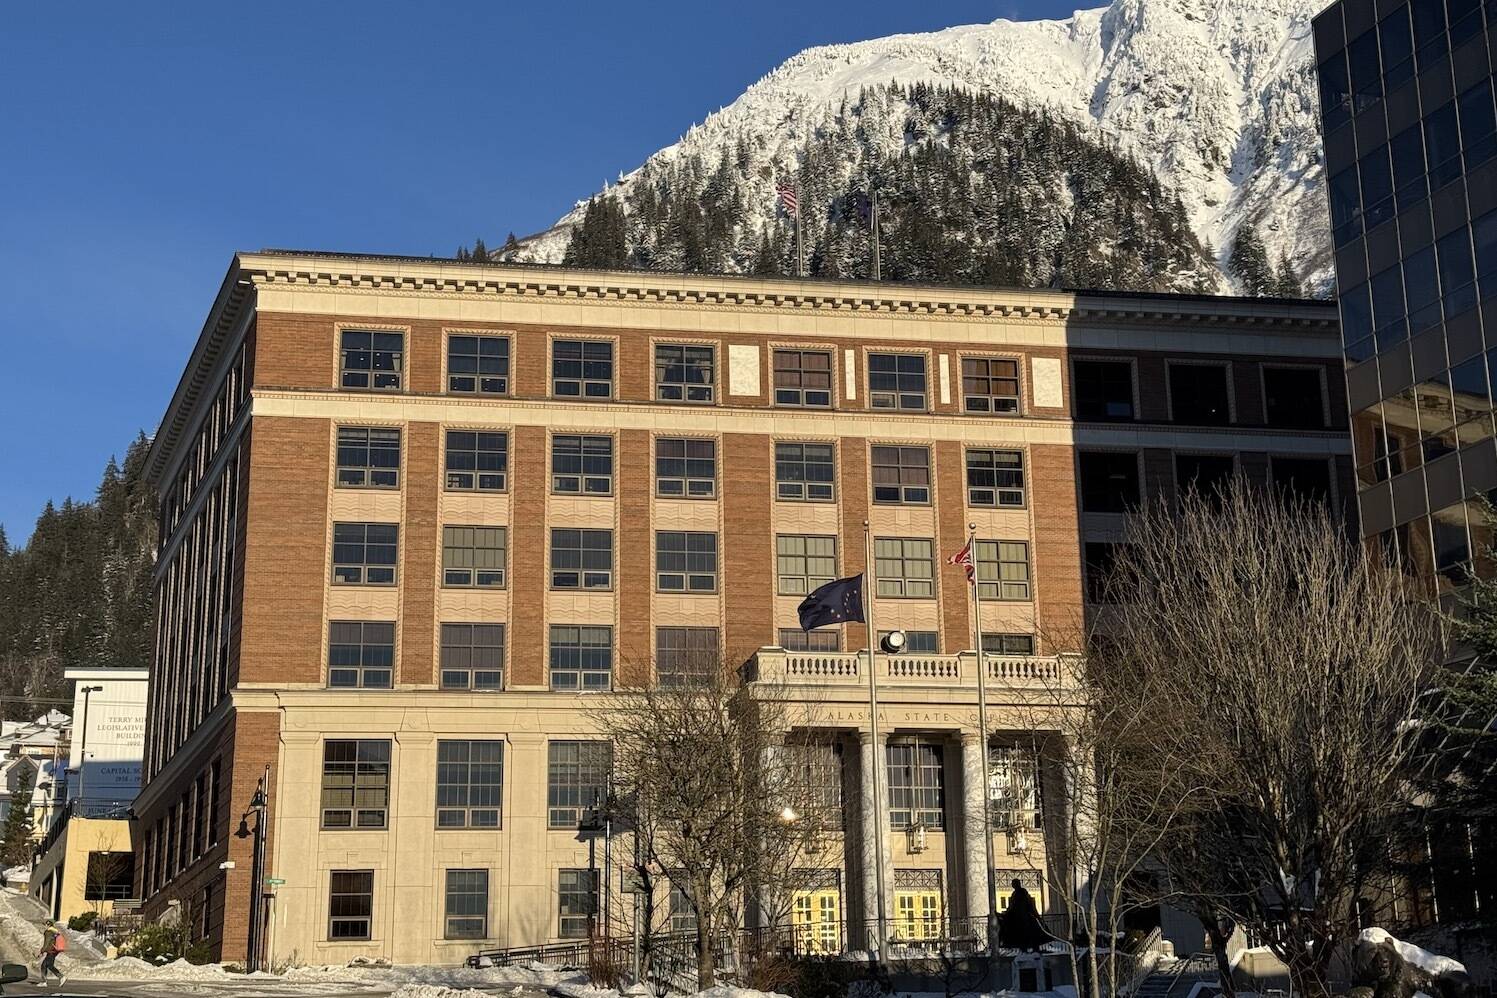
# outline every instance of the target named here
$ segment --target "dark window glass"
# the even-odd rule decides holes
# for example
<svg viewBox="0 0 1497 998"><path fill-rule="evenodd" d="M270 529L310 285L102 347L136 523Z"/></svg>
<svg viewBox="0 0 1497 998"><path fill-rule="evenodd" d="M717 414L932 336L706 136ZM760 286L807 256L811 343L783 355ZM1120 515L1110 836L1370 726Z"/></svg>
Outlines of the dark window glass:
<svg viewBox="0 0 1497 998"><path fill-rule="evenodd" d="M930 472L928 447L885 446L871 447L874 503L927 504L930 500Z"/></svg>
<svg viewBox="0 0 1497 998"><path fill-rule="evenodd" d="M927 408L926 395L927 391L926 356L918 354L868 354L868 359L870 407L916 411L923 411Z"/></svg>
<svg viewBox="0 0 1497 998"><path fill-rule="evenodd" d="M1175 454L1175 471L1177 488L1183 493L1194 492L1206 497L1217 496L1223 493L1235 472L1235 462L1233 456L1227 455Z"/></svg>
<svg viewBox="0 0 1497 998"><path fill-rule="evenodd" d="M1492 87L1489 79L1483 81L1461 94L1457 99L1461 139L1465 160L1465 169L1469 172L1492 157L1497 150L1497 119L1494 115Z"/></svg>
<svg viewBox="0 0 1497 998"><path fill-rule="evenodd" d="M1482 282L1482 298L1492 297L1497 291L1497 211L1492 211L1472 221L1472 235L1473 239L1476 271Z"/></svg>
<svg viewBox="0 0 1497 998"><path fill-rule="evenodd" d="M1455 101L1450 101L1424 117L1424 133L1431 189L1436 190L1458 177L1462 171Z"/></svg>
<svg viewBox="0 0 1497 998"><path fill-rule="evenodd" d="M1449 376L1457 426L1473 419L1482 419L1481 425L1470 428L1477 430L1477 436L1486 436L1486 415L1492 408L1488 387L1485 357L1477 356L1452 368ZM1462 443L1466 442L1466 431L1461 431Z"/></svg>
<svg viewBox="0 0 1497 998"><path fill-rule="evenodd" d="M602 626L552 625L550 629L549 655L550 685L553 690L578 690L587 691L608 690L611 686L612 648L612 627Z"/></svg>
<svg viewBox="0 0 1497 998"><path fill-rule="evenodd" d="M608 436L588 436L559 434L552 437L552 492L562 494L611 495L613 479L613 439Z"/></svg>
<svg viewBox="0 0 1497 998"><path fill-rule="evenodd" d="M504 624L442 623L440 633L441 644L440 655L441 687L447 689L482 690L495 691L502 690L505 652L505 628Z"/></svg>
<svg viewBox="0 0 1497 998"><path fill-rule="evenodd" d="M901 653L916 653L935 654L939 652L939 635L937 631L907 630L903 632L907 641ZM892 632L885 630L881 630L876 634L881 647Z"/></svg>
<svg viewBox="0 0 1497 998"><path fill-rule="evenodd" d="M446 870L445 897L445 927L444 938L449 939L484 939L487 935L488 881L488 871L481 869Z"/></svg>
<svg viewBox="0 0 1497 998"><path fill-rule="evenodd" d="M1427 246L1405 258L1403 266L1404 284L1407 290L1407 305L1410 333L1416 333L1439 324L1441 320L1440 293L1434 246Z"/></svg>
<svg viewBox="0 0 1497 998"><path fill-rule="evenodd" d="M775 401L776 405L825 408L832 405L832 355L825 351L808 351L777 349L773 354Z"/></svg>
<svg viewBox="0 0 1497 998"><path fill-rule="evenodd" d="M907 828L916 824L935 829L944 829L944 761L942 744L914 739L902 739L888 743L886 752L890 821L894 828Z"/></svg>
<svg viewBox="0 0 1497 998"><path fill-rule="evenodd" d="M391 767L391 741L375 739L331 739L325 742L321 792L321 826L326 829L382 829L387 826Z"/></svg>
<svg viewBox="0 0 1497 998"><path fill-rule="evenodd" d="M656 495L669 498L709 499L715 497L716 458L715 441L710 439L676 438L661 438L656 440Z"/></svg>
<svg viewBox="0 0 1497 998"><path fill-rule="evenodd" d="M341 940L366 940L371 938L372 914L373 871L332 871L330 876L329 899L329 939L334 941Z"/></svg>
<svg viewBox="0 0 1497 998"><path fill-rule="evenodd" d="M507 483L507 434L503 432L486 432L463 430L447 430L446 435L445 468L446 489L456 491L504 491Z"/></svg>
<svg viewBox="0 0 1497 998"><path fill-rule="evenodd" d="M656 535L657 589L662 592L712 593L717 590L717 534L709 532L659 531Z"/></svg>
<svg viewBox="0 0 1497 998"><path fill-rule="evenodd" d="M551 589L607 590L612 588L612 531L605 529L554 528L551 532Z"/></svg>
<svg viewBox="0 0 1497 998"><path fill-rule="evenodd" d="M344 330L341 335L341 383L343 388L368 390L399 391L402 383L404 337L402 333Z"/></svg>
<svg viewBox="0 0 1497 998"><path fill-rule="evenodd" d="M825 628L808 632L796 628L779 630L779 646L787 651L806 652L836 652L840 650L840 630Z"/></svg>
<svg viewBox="0 0 1497 998"><path fill-rule="evenodd" d="M329 686L334 687L361 688L390 688L392 684L394 652L394 622L332 621L329 626Z"/></svg>
<svg viewBox="0 0 1497 998"><path fill-rule="evenodd" d="M1449 20L1449 35L1451 48L1456 47L1482 30L1481 0L1447 0L1447 13Z"/></svg>
<svg viewBox="0 0 1497 998"><path fill-rule="evenodd" d="M397 488L399 484L400 452L400 429L343 426L338 429L336 482L339 487Z"/></svg>
<svg viewBox="0 0 1497 998"><path fill-rule="evenodd" d="M1407 7L1402 7L1379 22L1378 31L1383 63L1385 85L1390 90L1414 76L1412 31Z"/></svg>
<svg viewBox="0 0 1497 998"><path fill-rule="evenodd" d="M488 395L503 395L508 393L510 354L508 338L493 336L451 336L448 340L448 391L454 393Z"/></svg>
<svg viewBox="0 0 1497 998"><path fill-rule="evenodd" d="M586 869L563 869L558 872L559 917L558 934L561 938L588 938L598 910L598 871Z"/></svg>
<svg viewBox="0 0 1497 998"><path fill-rule="evenodd" d="M1387 145L1380 145L1362 158L1359 165L1363 203L1364 226L1368 231L1395 216L1392 197L1393 183Z"/></svg>
<svg viewBox="0 0 1497 998"><path fill-rule="evenodd" d="M1412 17L1414 38L1420 71L1429 68L1449 50L1445 31L1445 21L1444 0L1411 0L1410 7Z"/></svg>
<svg viewBox="0 0 1497 998"><path fill-rule="evenodd" d="M1125 421L1134 419L1134 400L1132 366L1128 361L1110 361L1076 360L1073 366L1077 419L1092 421Z"/></svg>
<svg viewBox="0 0 1497 998"><path fill-rule="evenodd" d="M1014 450L967 449L966 454L966 468L969 505L992 507L1022 507L1025 501L1024 484L1023 451Z"/></svg>
<svg viewBox="0 0 1497 998"><path fill-rule="evenodd" d="M658 679L662 686L680 686L689 683L698 687L705 686L713 681L720 666L719 638L718 629L714 627L661 627L656 629L656 667Z"/></svg>
<svg viewBox="0 0 1497 998"><path fill-rule="evenodd" d="M660 401L711 403L714 397L714 349L709 346L670 344L658 344L655 349L656 398Z"/></svg>
<svg viewBox="0 0 1497 998"><path fill-rule="evenodd" d="M613 395L614 352L612 341L586 340L555 340L552 345L553 369L553 394L558 397L569 398L608 399Z"/></svg>
<svg viewBox="0 0 1497 998"><path fill-rule="evenodd" d="M1462 227L1440 239L1436 245L1438 266L1445 317L1449 319L1468 311L1476 305L1477 297L1473 282L1475 276L1468 228Z"/></svg>
<svg viewBox="0 0 1497 998"><path fill-rule="evenodd" d="M1035 648L1034 636L1029 634L1005 634L983 633L982 638L983 651L988 654L1011 656L1033 655Z"/></svg>
<svg viewBox="0 0 1497 998"><path fill-rule="evenodd" d="M1425 198L1428 192L1422 126L1415 124L1394 136L1389 142L1397 206L1401 210Z"/></svg>
<svg viewBox="0 0 1497 998"><path fill-rule="evenodd" d="M1469 579L1468 565L1471 553L1467 529L1465 505L1457 503L1431 514L1430 519L1436 572L1450 583L1463 584Z"/></svg>
<svg viewBox="0 0 1497 998"><path fill-rule="evenodd" d="M776 480L776 498L780 500L828 502L834 500L835 466L835 445L828 443L776 443L775 448Z"/></svg>
<svg viewBox="0 0 1497 998"><path fill-rule="evenodd" d="M1198 425L1227 425L1230 421L1227 379L1227 369L1224 365L1175 363L1169 365L1169 384L1173 422Z"/></svg>
<svg viewBox="0 0 1497 998"><path fill-rule="evenodd" d="M1322 371L1317 368L1297 368L1264 366L1263 371L1266 418L1268 426L1295 428L1321 428L1326 423L1322 384Z"/></svg>
<svg viewBox="0 0 1497 998"><path fill-rule="evenodd" d="M1378 349L1382 350L1406 338L1405 310L1402 287L1402 275L1399 267L1395 266L1373 277L1371 282L1374 322L1377 332Z"/></svg>
<svg viewBox="0 0 1497 998"><path fill-rule="evenodd" d="M1351 119L1350 98L1351 94L1345 50L1333 54L1318 66L1318 70L1323 126L1326 133L1330 133Z"/></svg>
<svg viewBox="0 0 1497 998"><path fill-rule="evenodd" d="M1112 542L1085 542L1084 547L1084 581L1087 601L1094 604L1116 602L1110 584L1119 545Z"/></svg>
<svg viewBox="0 0 1497 998"><path fill-rule="evenodd" d="M1374 331L1369 287L1364 282L1344 292L1340 296L1343 341L1346 346L1349 355L1353 353L1354 346L1367 340Z"/></svg>
<svg viewBox="0 0 1497 998"><path fill-rule="evenodd" d="M1375 30L1369 30L1349 42L1346 50L1353 95L1353 115L1359 113L1382 98L1382 76L1379 58L1377 34Z"/></svg>
<svg viewBox="0 0 1497 998"><path fill-rule="evenodd" d="M436 811L438 828L499 828L501 819L503 776L503 742L498 740L439 740L436 779Z"/></svg>
<svg viewBox="0 0 1497 998"><path fill-rule="evenodd" d="M1328 190L1335 246L1342 246L1361 235L1361 214L1359 184L1356 165L1352 165L1329 178Z"/></svg>
<svg viewBox="0 0 1497 998"><path fill-rule="evenodd" d="M505 585L507 531L506 527L443 526L443 585L456 587L501 588Z"/></svg>
<svg viewBox="0 0 1497 998"><path fill-rule="evenodd" d="M1019 410L1019 365L1017 360L985 358L962 358L962 369L964 410L970 413L999 414L1017 414Z"/></svg>
<svg viewBox="0 0 1497 998"><path fill-rule="evenodd" d="M1083 512L1100 513L1120 513L1138 505L1140 499L1138 457L1135 452L1083 451L1078 453L1081 502Z"/></svg>
<svg viewBox="0 0 1497 998"><path fill-rule="evenodd" d="M398 525L371 523L335 523L333 536L332 583L343 585L393 585L396 580L396 568L398 545Z"/></svg>
<svg viewBox="0 0 1497 998"><path fill-rule="evenodd" d="M551 741L548 745L548 824L549 828L574 829L581 824L587 811L602 803L611 770L611 744L606 741Z"/></svg>
<svg viewBox="0 0 1497 998"><path fill-rule="evenodd" d="M133 894L135 863L134 852L106 851L90 851L87 855L87 864L84 882L84 901L122 900L131 898ZM202 850L200 846L193 855L201 855Z"/></svg>

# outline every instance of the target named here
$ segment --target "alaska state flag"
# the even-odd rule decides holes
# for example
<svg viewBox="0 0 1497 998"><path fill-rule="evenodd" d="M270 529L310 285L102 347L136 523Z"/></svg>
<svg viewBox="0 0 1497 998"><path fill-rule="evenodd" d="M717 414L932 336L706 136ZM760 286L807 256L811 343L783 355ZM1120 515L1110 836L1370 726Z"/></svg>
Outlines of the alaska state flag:
<svg viewBox="0 0 1497 998"><path fill-rule="evenodd" d="M821 626L840 624L849 621L865 622L862 593L863 579L862 574L849 578L833 580L810 593L798 607L799 622L803 630L807 631Z"/></svg>

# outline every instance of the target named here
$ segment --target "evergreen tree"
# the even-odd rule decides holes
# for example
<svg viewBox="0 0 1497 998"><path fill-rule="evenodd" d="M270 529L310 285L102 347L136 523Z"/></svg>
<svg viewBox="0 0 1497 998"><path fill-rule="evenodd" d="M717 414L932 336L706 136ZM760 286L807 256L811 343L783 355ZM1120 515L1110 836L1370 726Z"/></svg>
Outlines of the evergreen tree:
<svg viewBox="0 0 1497 998"><path fill-rule="evenodd" d="M475 262L488 262L489 258L489 254L481 237L475 240L474 248L471 253L471 259Z"/></svg>
<svg viewBox="0 0 1497 998"><path fill-rule="evenodd" d="M514 232L510 231L500 253L506 256L514 251L519 249L520 244Z"/></svg>
<svg viewBox="0 0 1497 998"><path fill-rule="evenodd" d="M1280 297L1291 298L1304 298L1304 290L1303 285L1295 269L1286 252L1281 250L1276 271L1275 281L1276 287L1275 294Z"/></svg>
<svg viewBox="0 0 1497 998"><path fill-rule="evenodd" d="M572 234L563 261L566 265L599 268L621 268L628 265L628 251L625 234L625 222L623 208L613 196L601 195L590 200L581 224Z"/></svg>
<svg viewBox="0 0 1497 998"><path fill-rule="evenodd" d="M6 816L0 836L0 867L29 866L32 855L33 820L31 806L33 775L27 775L11 795Z"/></svg>
<svg viewBox="0 0 1497 998"><path fill-rule="evenodd" d="M1279 282L1269 262L1266 249L1252 224L1244 223L1238 229L1233 241L1228 267L1230 273L1238 282L1243 294L1253 296L1273 295L1278 293Z"/></svg>

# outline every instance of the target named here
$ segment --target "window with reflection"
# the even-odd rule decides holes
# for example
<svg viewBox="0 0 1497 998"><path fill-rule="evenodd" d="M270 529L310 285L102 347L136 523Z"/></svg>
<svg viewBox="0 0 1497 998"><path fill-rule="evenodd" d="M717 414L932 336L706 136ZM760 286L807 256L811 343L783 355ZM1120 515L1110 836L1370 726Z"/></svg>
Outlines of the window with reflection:
<svg viewBox="0 0 1497 998"><path fill-rule="evenodd" d="M1318 66L1322 119L1325 132L1329 133L1350 121L1351 115L1350 102L1351 96L1345 50L1333 54Z"/></svg>
<svg viewBox="0 0 1497 998"><path fill-rule="evenodd" d="M1443 372L1414 386L1424 459L1427 463L1455 449L1455 440L1453 430L1455 425L1450 388L1448 382L1448 372Z"/></svg>
<svg viewBox="0 0 1497 998"><path fill-rule="evenodd" d="M1359 167L1363 209L1363 221L1365 229L1370 230L1394 217L1393 180L1387 145L1380 145L1359 160Z"/></svg>
<svg viewBox="0 0 1497 998"><path fill-rule="evenodd" d="M1444 312L1447 321L1476 307L1477 299L1474 283L1475 275L1468 227L1463 226L1438 240L1436 244L1438 267Z"/></svg>
<svg viewBox="0 0 1497 998"><path fill-rule="evenodd" d="M1382 96L1382 76L1379 58L1377 31L1373 29L1365 32L1349 42L1346 50L1352 93L1352 114L1357 114L1379 101Z"/></svg>
<svg viewBox="0 0 1497 998"><path fill-rule="evenodd" d="M1483 80L1457 97L1459 123L1466 168L1468 172L1492 157L1497 150L1497 118L1494 114L1491 80Z"/></svg>
<svg viewBox="0 0 1497 998"><path fill-rule="evenodd" d="M1441 320L1440 287L1433 246L1429 246L1405 257L1403 268L1404 284L1406 289L1408 321L1411 335L1438 325Z"/></svg>
<svg viewBox="0 0 1497 998"><path fill-rule="evenodd" d="M1384 87L1391 90L1414 76L1412 31L1407 7L1401 7L1379 22L1378 29L1383 68Z"/></svg>
<svg viewBox="0 0 1497 998"><path fill-rule="evenodd" d="M1328 183L1328 195L1330 207L1334 241L1337 247L1343 246L1361 235L1361 214L1357 167L1352 165L1330 177Z"/></svg>
<svg viewBox="0 0 1497 998"><path fill-rule="evenodd" d="M1374 331L1369 286L1365 282L1341 293L1340 300L1342 334L1347 360L1352 363L1367 360L1375 354L1375 347L1372 335Z"/></svg>
<svg viewBox="0 0 1497 998"><path fill-rule="evenodd" d="M1441 589L1464 584L1469 578L1469 568L1471 556L1466 519L1466 507L1464 503L1457 503L1431 514L1430 519L1435 570L1441 581Z"/></svg>
<svg viewBox="0 0 1497 998"><path fill-rule="evenodd" d="M1370 281L1373 315L1377 346L1379 352L1406 339L1407 328L1401 269L1396 265L1375 275Z"/></svg>
<svg viewBox="0 0 1497 998"><path fill-rule="evenodd" d="M1462 170L1455 101L1449 101L1424 117L1424 134L1431 190L1437 190L1460 176Z"/></svg>
<svg viewBox="0 0 1497 998"><path fill-rule="evenodd" d="M1426 167L1422 126L1416 123L1393 137L1389 143L1389 147L1397 207L1400 211L1421 200L1427 196Z"/></svg>

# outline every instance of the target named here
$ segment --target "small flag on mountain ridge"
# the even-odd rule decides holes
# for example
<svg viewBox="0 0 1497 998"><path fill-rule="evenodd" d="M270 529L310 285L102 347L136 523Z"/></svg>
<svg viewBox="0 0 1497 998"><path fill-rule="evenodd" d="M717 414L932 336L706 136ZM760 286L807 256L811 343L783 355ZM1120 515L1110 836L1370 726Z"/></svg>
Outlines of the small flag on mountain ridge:
<svg viewBox="0 0 1497 998"><path fill-rule="evenodd" d="M779 200L791 218L798 218L798 195L794 186L787 182L781 181L775 189Z"/></svg>
<svg viewBox="0 0 1497 998"><path fill-rule="evenodd" d="M958 565L964 568L968 582L973 582L975 575L975 566L972 551L972 541L969 537L967 542L958 552L947 559L948 563L952 565Z"/></svg>
<svg viewBox="0 0 1497 998"><path fill-rule="evenodd" d="M863 578L862 574L849 578L837 579L823 585L810 593L798 607L798 618L804 632L821 626L840 624L850 621L865 622L862 594Z"/></svg>

